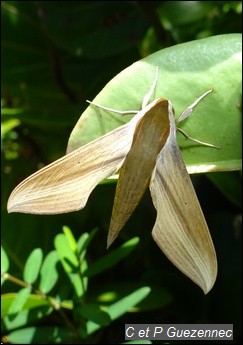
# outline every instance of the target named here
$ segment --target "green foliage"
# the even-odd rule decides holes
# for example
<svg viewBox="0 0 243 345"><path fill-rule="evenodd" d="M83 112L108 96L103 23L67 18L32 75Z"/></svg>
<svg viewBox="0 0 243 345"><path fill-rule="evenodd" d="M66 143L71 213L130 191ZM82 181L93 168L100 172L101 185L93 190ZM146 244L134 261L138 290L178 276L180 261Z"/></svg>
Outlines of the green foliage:
<svg viewBox="0 0 243 345"><path fill-rule="evenodd" d="M16 293L7 293L2 295L2 328L9 343L23 343L27 344L42 343L66 343L72 341L78 342L83 341L92 341L94 332L100 330L136 306L151 293L151 288L144 286L139 287L118 300L111 298L108 304L98 303L99 295L89 297L88 280L92 285L92 279L88 277L92 271L92 277L96 275L95 271L103 272L128 256L138 243L137 239L131 240L96 262L88 263L87 257L88 250L84 256L84 248L78 248L78 244L85 238L89 237L88 233L82 234L77 243L69 227L64 226L62 234L58 234L54 240L56 249L49 253L42 262L42 251L38 248L33 250L26 262L23 273L23 279L21 280L5 272L5 279L23 287ZM58 322L54 319L48 327L46 323L46 316L56 314L60 317ZM167 294L164 305L171 303L171 296ZM61 286L65 282L65 290L61 291ZM119 296L119 286L114 294ZM43 320L41 326L37 321ZM5 262L7 256L5 252ZM33 267L37 270L34 272Z"/></svg>
<svg viewBox="0 0 243 345"><path fill-rule="evenodd" d="M241 37L241 1L171 1L129 2L67 1L51 2L3 1L1 5L2 33L2 210L2 291L2 342L17 343L89 343L122 343L124 339L124 323L234 323L234 343L241 338L241 310L239 301L241 292L241 177L238 171L241 163L240 99L241 65L237 59ZM193 176L197 193L213 238L218 258L219 272L215 286L209 296L203 296L198 288L172 266L150 238L155 217L150 198L146 196L116 242L113 250L105 254L107 232L113 200L115 186L112 182L97 186L83 211L57 216L37 216L21 214L6 214L6 203L10 193L19 182L41 167L64 155L70 134L74 126L79 140L87 141L129 120L116 114L96 111L85 102L98 96L97 102L120 110L140 108L142 99L153 81L155 65L159 66L160 79L154 96L170 98L177 115L197 97L211 87L215 90L197 107L189 120L182 124L189 136L221 146L221 150L194 146L178 136L178 141L187 165L217 163L224 172L209 174L210 181L202 176ZM74 125L82 113L81 128ZM64 224L68 225L60 235L59 230ZM73 133L68 144L73 146Z"/></svg>
<svg viewBox="0 0 243 345"><path fill-rule="evenodd" d="M55 285L58 279L58 272L57 268L59 260L59 256L57 251L50 251L44 259L41 267L40 274L41 279L40 277L39 289L45 294L49 293Z"/></svg>
<svg viewBox="0 0 243 345"><path fill-rule="evenodd" d="M4 249L1 246L1 273L6 273L8 271L9 267L9 262L8 257Z"/></svg>
<svg viewBox="0 0 243 345"><path fill-rule="evenodd" d="M117 110L140 110L142 101L154 79L156 65L159 71L155 94L152 99L163 97L171 101L176 113L176 117L200 96L209 89L213 89L212 93L200 102L189 119L182 124L184 130L192 137L222 147L217 150L195 144L178 135L179 142L185 162L189 167L196 167L198 172L205 172L205 166L210 166L209 171L241 170L241 148L239 144L241 139L241 114L240 110L241 88L241 36L232 34L212 37L205 39L185 43L161 50L133 64L114 77L103 89L94 100L95 103ZM130 120L131 116L123 116L99 109L91 104L84 112L75 126L69 139L68 152L73 150ZM180 60L179 65L174 62Z"/></svg>
<svg viewBox="0 0 243 345"><path fill-rule="evenodd" d="M42 251L40 248L36 248L38 249L33 250L26 262L23 274L23 277L24 281L30 284L33 284L36 280L39 274L40 266L41 268L43 253L42 255Z"/></svg>

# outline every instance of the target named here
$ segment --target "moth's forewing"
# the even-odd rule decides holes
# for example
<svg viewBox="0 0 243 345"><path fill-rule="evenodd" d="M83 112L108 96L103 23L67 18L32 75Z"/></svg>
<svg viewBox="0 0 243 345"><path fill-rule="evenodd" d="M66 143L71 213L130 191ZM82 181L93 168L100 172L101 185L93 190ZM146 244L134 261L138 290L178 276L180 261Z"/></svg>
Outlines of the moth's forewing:
<svg viewBox="0 0 243 345"><path fill-rule="evenodd" d="M8 212L15 212L37 214L54 214L65 213L82 209L85 205L91 192L99 182L115 173L121 166L127 153L131 147L133 134L138 120L144 115L143 112L139 112L130 122L89 143L84 146L77 149L57 160L33 174L20 183L13 191L10 196L8 202Z"/></svg>
<svg viewBox="0 0 243 345"><path fill-rule="evenodd" d="M205 294L213 287L217 274L217 259L213 243L202 211L190 178L185 167L179 148L176 141L176 128L171 103L169 112L170 122L170 133L167 141L160 153L157 160L156 166L151 180L150 187L153 202L157 212L156 222L152 231L152 236L160 248L174 265L203 289Z"/></svg>
<svg viewBox="0 0 243 345"><path fill-rule="evenodd" d="M127 155L123 165L120 171L119 178L117 185L111 220L108 237L108 246L112 243L135 209L149 184L151 177L158 155L167 139L169 132L168 101L163 99L160 99L153 102L144 109L144 115L138 123L136 127L131 148Z"/></svg>

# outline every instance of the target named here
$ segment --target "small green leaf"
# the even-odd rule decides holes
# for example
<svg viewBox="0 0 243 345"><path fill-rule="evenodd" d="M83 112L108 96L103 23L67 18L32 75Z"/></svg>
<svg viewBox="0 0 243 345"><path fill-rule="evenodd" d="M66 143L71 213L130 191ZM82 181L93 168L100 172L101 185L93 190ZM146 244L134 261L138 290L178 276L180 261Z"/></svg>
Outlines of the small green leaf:
<svg viewBox="0 0 243 345"><path fill-rule="evenodd" d="M27 327L22 329L14 331L8 334L7 339L8 337L8 341L12 344L61 344L70 343L70 339L72 334L68 329L59 327Z"/></svg>
<svg viewBox="0 0 243 345"><path fill-rule="evenodd" d="M67 238L64 234L59 234L55 237L54 244L59 256L64 269L72 283L74 288L77 295L77 296L81 297L83 294L86 288L87 280L88 279L84 280L81 279L79 263L78 259L76 255L72 250L70 246L70 244Z"/></svg>
<svg viewBox="0 0 243 345"><path fill-rule="evenodd" d="M143 287L139 289L128 295L117 302L114 303L108 307L107 311L110 316L112 320L114 320L118 318L122 315L124 314L130 309L134 307L146 297L147 297L151 290L150 287Z"/></svg>
<svg viewBox="0 0 243 345"><path fill-rule="evenodd" d="M124 280L121 282L113 282L113 284L102 284L96 287L96 289L92 291L89 291L89 297L94 301L100 304L105 305L109 305L118 301L128 295L133 291L135 291L141 287L141 285L139 282L125 281ZM149 295L133 308L128 312L132 311L141 312L150 310L159 309L163 308L172 302L173 300L172 294L166 289L159 285L153 283L149 285L151 290Z"/></svg>
<svg viewBox="0 0 243 345"><path fill-rule="evenodd" d="M8 257L6 253L6 252L2 246L1 248L1 273L6 273L8 271L9 267L9 262Z"/></svg>
<svg viewBox="0 0 243 345"><path fill-rule="evenodd" d="M24 326L30 323L35 322L42 319L46 316L50 314L52 312L53 308L48 305L46 306L42 306L30 309L31 310L24 310L21 312L14 314L9 315L2 318L2 331L11 330Z"/></svg>
<svg viewBox="0 0 243 345"><path fill-rule="evenodd" d="M89 241L90 243L89 237L91 236L87 233L83 233L80 237L77 242L78 254L79 252L80 260L81 260L85 257L86 253L86 249L88 245Z"/></svg>
<svg viewBox="0 0 243 345"><path fill-rule="evenodd" d="M106 311L109 315L112 321L118 318L124 314L130 309L133 307L145 298L147 297L150 292L150 288L148 287L142 287L118 301L109 306ZM101 327L92 321L88 321L87 324L87 334L91 334Z"/></svg>
<svg viewBox="0 0 243 345"><path fill-rule="evenodd" d="M39 274L39 271L42 263L43 255L42 250L39 248L35 248L29 256L27 260L25 265L23 274L23 278L26 283L31 284L35 282Z"/></svg>
<svg viewBox="0 0 243 345"><path fill-rule="evenodd" d="M27 299L24 306L23 305L23 310L28 310L44 306L44 307L48 306L49 308L49 303L41 296L40 295L36 295L30 294ZM4 317L10 314L10 308L13 302L16 298L18 294L19 293L10 293L6 294L2 294L1 298L2 306L1 304L2 310L2 317Z"/></svg>
<svg viewBox="0 0 243 345"><path fill-rule="evenodd" d="M78 259L76 255L73 251L67 238L64 234L58 234L55 238L54 242L55 246L56 249L61 259L64 268L67 273L72 272L76 269L77 270L79 266L79 264Z"/></svg>
<svg viewBox="0 0 243 345"><path fill-rule="evenodd" d="M17 293L16 297L13 301L9 309L9 314L19 313L22 309L28 298L31 292L31 288L27 287L22 289Z"/></svg>
<svg viewBox="0 0 243 345"><path fill-rule="evenodd" d="M83 233L80 237L77 245L79 253L82 254L82 258L85 254L83 254L91 241L96 234L98 230L98 228L94 228L89 234L87 233Z"/></svg>
<svg viewBox="0 0 243 345"><path fill-rule="evenodd" d="M113 266L127 256L135 247L138 243L139 242L139 238L138 237L134 237L122 245L117 249L114 250L100 259L95 262L88 267L87 271L84 272L84 275L90 277L97 274L102 272Z"/></svg>
<svg viewBox="0 0 243 345"><path fill-rule="evenodd" d="M63 226L63 231L67 238L70 246L73 252L75 252L77 248L77 243L74 237L70 228L66 226Z"/></svg>
<svg viewBox="0 0 243 345"><path fill-rule="evenodd" d="M40 281L39 288L42 292L46 294L47 293L53 288L56 283L58 279L58 274L57 265L59 261L59 256L57 252L55 251L51 251L45 258L42 265L40 273Z"/></svg>

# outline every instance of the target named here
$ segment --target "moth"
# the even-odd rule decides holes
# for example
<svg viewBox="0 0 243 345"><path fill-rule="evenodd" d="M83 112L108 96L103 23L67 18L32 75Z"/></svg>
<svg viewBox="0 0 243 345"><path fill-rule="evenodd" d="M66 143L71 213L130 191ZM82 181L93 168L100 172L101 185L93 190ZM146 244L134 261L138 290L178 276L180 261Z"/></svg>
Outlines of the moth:
<svg viewBox="0 0 243 345"><path fill-rule="evenodd" d="M213 90L207 91L194 102L175 120L174 111L170 101L162 98L149 102L157 82L158 69L156 69L156 77L149 91L144 98L141 111L138 111L128 123L73 151L41 169L24 180L13 190L8 201L8 212L16 212L36 214L57 214L80 210L84 208L91 193L98 183L120 170L116 191L108 236L107 245L110 246L138 204L149 185L153 203L157 211L157 216L152 232L153 238L162 251L175 266L199 286L207 294L213 286L217 275L217 259L213 243L202 211L190 178L185 167L176 139L176 124L188 118L195 106ZM92 106L96 106L106 111L113 111L121 114L132 113L118 111L90 102ZM192 138L178 128L180 132L188 138L198 143L212 147L217 147Z"/></svg>

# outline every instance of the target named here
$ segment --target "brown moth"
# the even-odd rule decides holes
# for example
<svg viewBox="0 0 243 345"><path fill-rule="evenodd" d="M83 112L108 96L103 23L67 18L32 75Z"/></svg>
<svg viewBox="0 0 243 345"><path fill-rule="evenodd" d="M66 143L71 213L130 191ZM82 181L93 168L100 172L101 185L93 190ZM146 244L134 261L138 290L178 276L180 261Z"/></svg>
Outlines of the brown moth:
<svg viewBox="0 0 243 345"><path fill-rule="evenodd" d="M185 120L199 101L213 90L210 90L197 99L192 105L188 107L176 121L174 117L174 112L170 101L160 98L148 103L157 81L157 69L156 78L150 90L144 99L143 108L126 124L87 144L73 151L38 171L19 184L10 195L8 202L8 211L37 214L56 214L80 210L86 205L89 195L99 182L115 173L121 168L118 181L107 242L108 246L113 242L141 199L147 187L149 186L153 202L157 212L157 217L152 232L152 236L160 248L174 265L198 285L202 288L205 294L213 287L217 274L217 260L213 243L202 211L176 141L176 123ZM120 112L89 102L105 110L124 114L129 112ZM213 147L214 145L207 144L189 137L198 143ZM178 130L188 137L183 131Z"/></svg>

